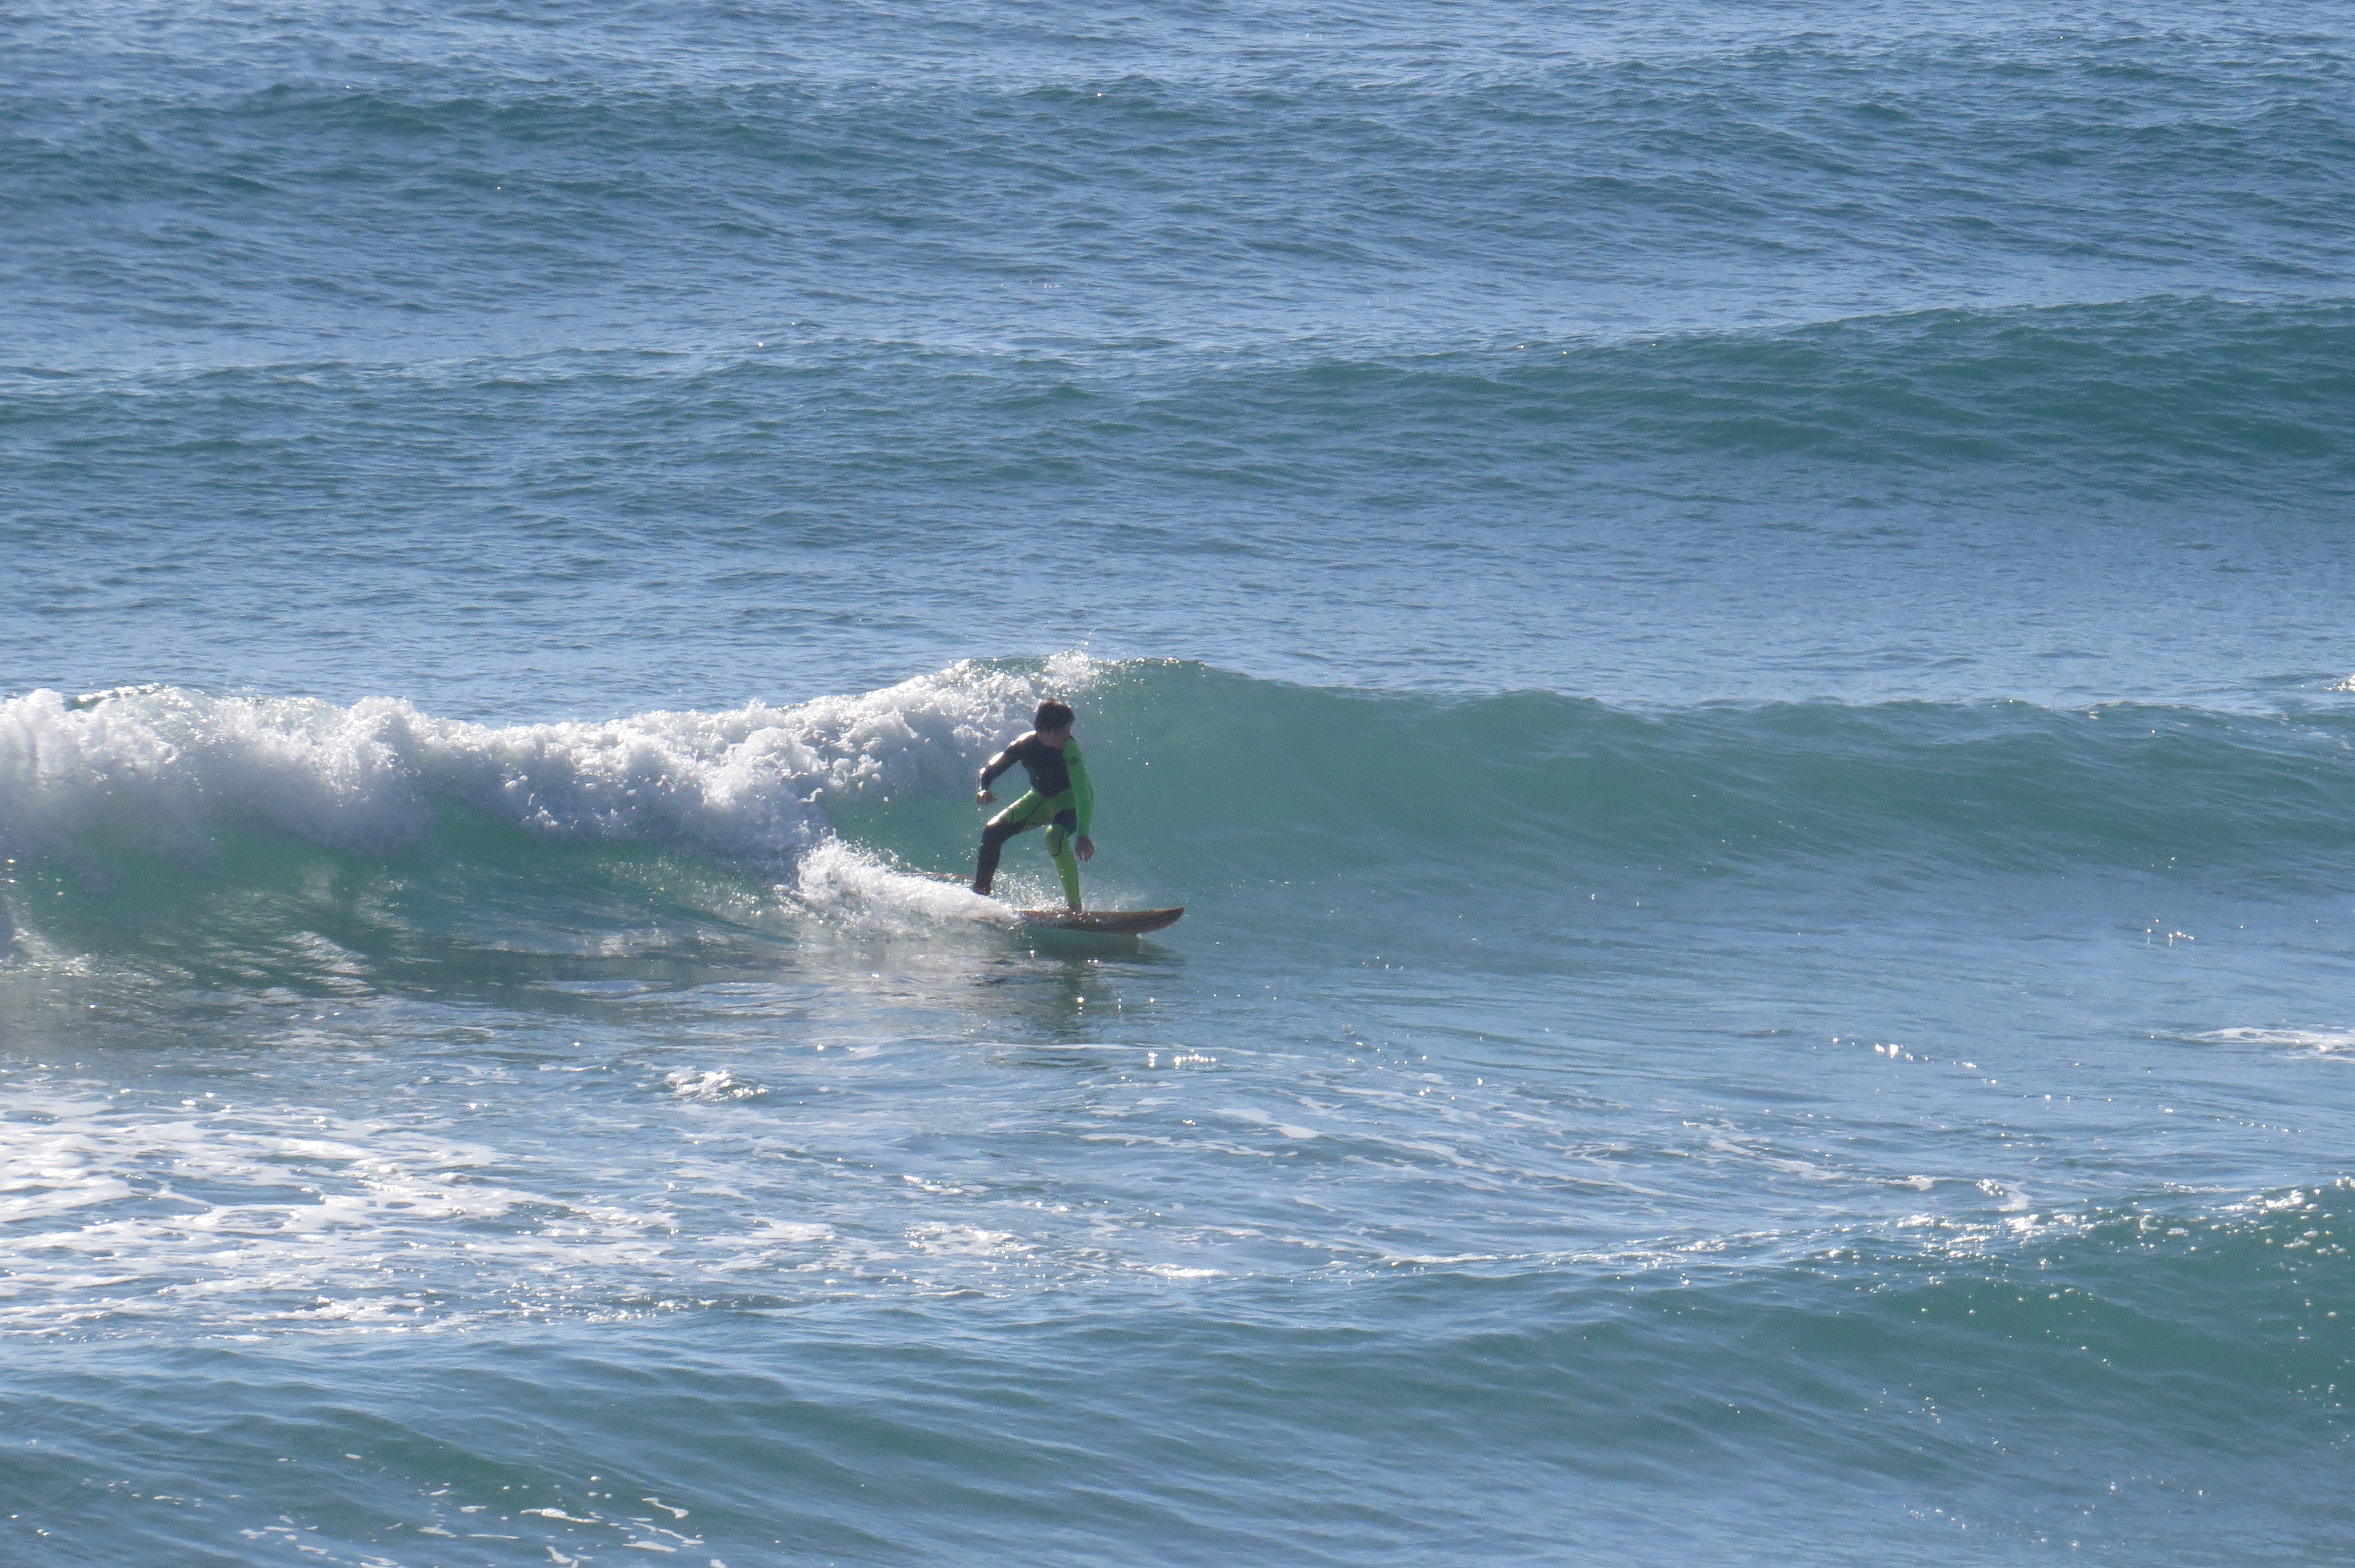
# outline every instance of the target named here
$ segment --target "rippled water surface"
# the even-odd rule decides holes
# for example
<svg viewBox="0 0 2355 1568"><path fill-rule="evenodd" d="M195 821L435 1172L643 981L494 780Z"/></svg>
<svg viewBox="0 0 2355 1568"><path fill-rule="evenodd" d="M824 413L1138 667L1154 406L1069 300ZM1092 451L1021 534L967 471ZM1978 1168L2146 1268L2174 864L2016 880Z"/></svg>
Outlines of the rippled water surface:
<svg viewBox="0 0 2355 1568"><path fill-rule="evenodd" d="M0 81L0 1558L34 1564L693 1563L2323 1563L2344 1555L2355 1299L2355 805L2349 525L2355 508L2355 42L2332 5L745 6L18 7ZM968 893L972 769L1050 693L1072 701L1100 797L1090 903L1188 912L1143 942L1040 935ZM1002 890L1039 903L1052 873L1020 840Z"/></svg>

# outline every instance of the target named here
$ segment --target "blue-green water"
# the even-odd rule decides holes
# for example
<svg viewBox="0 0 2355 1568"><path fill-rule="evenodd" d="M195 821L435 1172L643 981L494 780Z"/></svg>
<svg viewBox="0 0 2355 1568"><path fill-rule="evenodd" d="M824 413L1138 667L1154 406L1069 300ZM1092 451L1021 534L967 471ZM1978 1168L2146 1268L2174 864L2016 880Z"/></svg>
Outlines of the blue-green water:
<svg viewBox="0 0 2355 1568"><path fill-rule="evenodd" d="M2315 1564L2347 1560L2355 1231L2355 33L2333 5L814 7L642 5L17 7L0 60L0 1562L23 1564L719 1563ZM1142 944L1019 938L937 873L970 863L972 770L1048 692L1071 699L1101 795L1090 901L1190 908ZM1007 890L1046 897L1046 859L1018 840Z"/></svg>

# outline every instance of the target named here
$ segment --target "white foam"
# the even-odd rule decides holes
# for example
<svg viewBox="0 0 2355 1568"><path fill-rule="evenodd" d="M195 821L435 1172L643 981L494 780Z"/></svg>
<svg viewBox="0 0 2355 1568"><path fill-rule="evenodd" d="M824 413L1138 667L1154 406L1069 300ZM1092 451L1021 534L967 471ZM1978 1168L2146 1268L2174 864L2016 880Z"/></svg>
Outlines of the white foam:
<svg viewBox="0 0 2355 1568"><path fill-rule="evenodd" d="M1276 1120L1264 1111L1245 1107L1231 1107L1219 1109L1213 1114L1270 1128L1287 1139L1310 1140L1321 1136L1317 1131Z"/></svg>
<svg viewBox="0 0 2355 1568"><path fill-rule="evenodd" d="M48 689L0 702L0 845L11 855L45 855L91 840L185 856L204 854L216 825L256 821L330 846L368 852L420 836L432 824L436 801L455 800L543 837L594 840L677 839L730 856L789 864L824 839L826 804L964 787L976 756L1006 739L1040 694L1084 689L1094 667L1076 653L1050 661L1038 677L967 662L865 695L711 713L653 712L609 721L492 726L432 717L400 699L376 696L347 706L311 700L211 695L171 687L131 688L74 701Z"/></svg>
<svg viewBox="0 0 2355 1568"><path fill-rule="evenodd" d="M918 1251L930 1254L989 1257L1016 1257L1034 1251L1033 1246L1020 1241L1010 1232L990 1230L968 1224L931 1223L910 1227L906 1233L907 1245Z"/></svg>
<svg viewBox="0 0 2355 1568"><path fill-rule="evenodd" d="M2275 1029L2240 1027L2210 1032L2191 1036L2196 1040L2206 1043L2264 1045L2311 1050L2321 1053L2355 1051L2355 1031Z"/></svg>
<svg viewBox="0 0 2355 1568"><path fill-rule="evenodd" d="M2032 1208L2032 1201L2025 1190L2015 1184L1989 1177L1977 1182L1978 1188L1989 1196L1999 1199L1997 1212L2009 1214L2024 1213Z"/></svg>
<svg viewBox="0 0 2355 1568"><path fill-rule="evenodd" d="M929 923L959 922L1012 926L1016 918L1002 903L975 894L963 885L897 869L860 848L829 837L815 843L799 860L795 883L778 890L813 913L858 929L889 934L918 929Z"/></svg>
<svg viewBox="0 0 2355 1568"><path fill-rule="evenodd" d="M439 1252L520 1274L559 1257L573 1266L604 1261L637 1268L662 1253L677 1219L659 1200L636 1204L556 1198L495 1175L521 1163L488 1146L389 1118L336 1117L313 1107L189 1110L169 1119L12 1081L10 1115L0 1118L0 1166L13 1206L10 1266L0 1285L0 1328L67 1327L80 1319L159 1318L189 1311L223 1322L299 1320L400 1323L426 1313L425 1298L448 1283L386 1266L393 1254L423 1263ZM527 1229L511 1224L517 1211L561 1216Z"/></svg>
<svg viewBox="0 0 2355 1568"><path fill-rule="evenodd" d="M675 1071L666 1075L666 1084L679 1097L718 1103L751 1098L767 1095L768 1089L754 1081L723 1069L713 1069L701 1072Z"/></svg>

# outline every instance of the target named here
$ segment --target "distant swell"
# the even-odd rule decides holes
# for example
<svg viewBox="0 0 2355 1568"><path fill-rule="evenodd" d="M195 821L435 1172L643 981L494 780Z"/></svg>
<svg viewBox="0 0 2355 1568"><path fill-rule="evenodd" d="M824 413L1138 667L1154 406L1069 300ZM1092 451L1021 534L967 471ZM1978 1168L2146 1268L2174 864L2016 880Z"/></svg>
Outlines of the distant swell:
<svg viewBox="0 0 2355 1568"><path fill-rule="evenodd" d="M877 420L889 417L899 461L935 487L1130 486L1141 472L1176 483L1327 492L1351 473L1374 474L1376 496L1421 493L1435 462L1461 483L1544 494L1593 466L1728 459L1795 461L1887 477L1964 473L2172 497L2354 494L2355 305L2335 301L2281 306L2163 295L2071 306L1916 312L1771 328L1664 333L1638 340L1555 339L1467 346L1330 336L1206 353L1162 342L1041 353L779 327L770 341L706 354L613 350L452 358L399 368L306 358L217 370L119 374L19 366L0 378L0 438L24 441L35 474L66 479L37 460L40 440L66 435L114 463L232 475L264 461L286 482L325 483L357 464L401 464L415 442L475 427L565 428L611 419L616 397L664 407L669 429L703 431L687 450L626 420L595 437L665 470L719 454L732 464L786 461L794 491L865 513L878 476ZM329 452L299 436L323 417L341 431Z"/></svg>

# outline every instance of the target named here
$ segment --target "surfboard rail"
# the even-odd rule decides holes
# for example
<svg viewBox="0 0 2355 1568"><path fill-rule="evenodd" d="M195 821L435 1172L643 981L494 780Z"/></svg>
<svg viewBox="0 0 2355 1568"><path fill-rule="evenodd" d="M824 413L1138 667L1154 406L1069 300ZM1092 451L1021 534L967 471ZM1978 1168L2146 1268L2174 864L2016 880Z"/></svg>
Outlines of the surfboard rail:
<svg viewBox="0 0 2355 1568"><path fill-rule="evenodd" d="M1184 906L1153 910L1071 910L1065 907L1016 910L1017 917L1028 927L1108 935L1138 935L1165 928L1184 916Z"/></svg>

